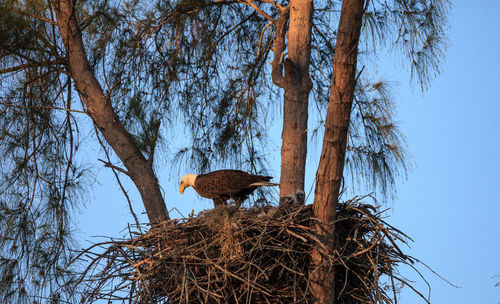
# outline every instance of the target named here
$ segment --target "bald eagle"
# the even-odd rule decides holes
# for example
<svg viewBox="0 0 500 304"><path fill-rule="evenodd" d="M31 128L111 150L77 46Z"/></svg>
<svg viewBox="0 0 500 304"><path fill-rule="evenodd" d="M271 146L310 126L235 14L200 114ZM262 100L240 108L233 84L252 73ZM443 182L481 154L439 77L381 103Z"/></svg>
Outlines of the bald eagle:
<svg viewBox="0 0 500 304"><path fill-rule="evenodd" d="M182 195L186 187L192 186L200 196L214 200L215 207L216 207L226 204L228 199L233 199L238 206L242 204L245 199L257 188L261 186L276 186L279 185L268 181L273 178L270 176L255 175L239 170L219 170L204 174L198 175L192 174L188 174L182 177L180 184L180 191Z"/></svg>

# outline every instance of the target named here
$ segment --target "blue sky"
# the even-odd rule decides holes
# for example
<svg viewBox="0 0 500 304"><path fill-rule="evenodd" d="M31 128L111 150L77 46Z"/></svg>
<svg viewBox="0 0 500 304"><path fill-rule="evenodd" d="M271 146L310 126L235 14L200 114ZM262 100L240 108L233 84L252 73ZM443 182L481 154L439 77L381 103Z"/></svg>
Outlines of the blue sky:
<svg viewBox="0 0 500 304"><path fill-rule="evenodd" d="M390 205L388 222L409 235L414 241L406 252L424 262L444 277L461 288L452 287L424 268L419 267L431 285L431 303L500 303L500 287L493 287L500 279L500 259L500 196L497 192L500 187L500 123L500 97L496 90L500 79L497 74L500 69L500 23L497 15L500 10L500 0L473 1L454 1L454 7L450 15L450 45L442 66L442 73L433 81L429 90L423 94L417 86L411 87L408 73L399 64L391 61L381 62L385 75L398 81L399 114L397 118L408 143L408 147L416 163L407 180L397 185L398 197ZM132 220L125 201L108 169L101 169L91 194L78 222L78 236L84 240L94 240L91 236L119 236L122 229ZM185 216L192 210L198 211L212 207L212 202L199 197L188 189L183 197L178 192L178 180L171 178L172 174L165 169L159 171L160 179L169 209L176 208ZM402 292L400 303L425 303L409 292ZM308 163L308 176L314 176L318 158L313 156ZM279 162L271 159L274 176L279 176ZM134 208L137 212L144 209L135 194ZM421 281L415 273L402 269L412 280ZM277 131L271 135L274 142L279 143L281 134ZM425 283L415 283L426 294ZM131 193L135 193L133 186L127 182L127 187ZM173 217L180 216L174 211L170 211ZM269 153L278 154L279 147ZM320 152L312 150L311 154Z"/></svg>
<svg viewBox="0 0 500 304"><path fill-rule="evenodd" d="M398 198L394 204L389 222L405 232L414 239L410 253L421 260L462 289L453 288L428 272L424 271L432 286L431 300L435 303L500 303L500 287L494 287L495 283L500 281L495 275L500 276L500 239L498 235L500 228L500 199L496 192L500 187L499 130L500 98L496 90L499 79L497 72L500 68L499 52L500 42L500 23L496 15L500 7L500 1L456 1L451 16L450 47L447 54L442 74L433 82L430 90L424 94L408 87L407 82L401 82L400 93L403 101L399 113L403 133L407 136L410 151L414 155L417 166L411 173L407 181L398 187ZM401 297L404 303L419 303L406 293Z"/></svg>

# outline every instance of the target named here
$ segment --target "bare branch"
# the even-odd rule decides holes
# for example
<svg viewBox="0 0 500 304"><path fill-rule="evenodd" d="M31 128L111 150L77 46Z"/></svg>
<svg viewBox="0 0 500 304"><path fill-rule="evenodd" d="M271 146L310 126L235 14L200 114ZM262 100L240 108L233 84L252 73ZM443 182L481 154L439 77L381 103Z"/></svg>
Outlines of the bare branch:
<svg viewBox="0 0 500 304"><path fill-rule="evenodd" d="M0 74L4 74L12 72L14 72L28 68L35 67L45 66L46 67L50 67L55 64L59 64L63 62L62 61L58 59L56 60L49 61L43 62L35 62L35 61L4 69L0 69Z"/></svg>
<svg viewBox="0 0 500 304"><path fill-rule="evenodd" d="M275 21L274 19L261 9L252 1L254 0L243 0L245 1L240 0L240 2L251 7L259 14L270 21L274 23Z"/></svg>
<svg viewBox="0 0 500 304"><path fill-rule="evenodd" d="M142 229L139 223L139 221L133 209L131 200L128 194L128 193L122 183L118 174L115 170L115 168L112 168L112 171L120 188L126 199L129 207L129 209L135 221L137 229L138 228L142 233ZM96 135L96 137L105 154L108 161L106 162L110 163L111 159L109 153L99 135L99 134L98 130L96 126L94 126L94 130Z"/></svg>
<svg viewBox="0 0 500 304"><path fill-rule="evenodd" d="M268 3L273 5L277 8L282 12L288 8L286 7L284 7L278 3L276 2L278 1L272 0L259 0L264 3Z"/></svg>
<svg viewBox="0 0 500 304"><path fill-rule="evenodd" d="M12 8L11 9L12 11L19 14L37 19L51 24L54 25L56 25L56 23L54 20L48 19L48 18L36 15L29 12L19 10Z"/></svg>
<svg viewBox="0 0 500 304"><path fill-rule="evenodd" d="M268 27L274 23L272 22L270 22L262 29L259 39L257 54L257 58L260 54L260 50L262 45L262 40L265 32Z"/></svg>
<svg viewBox="0 0 500 304"><path fill-rule="evenodd" d="M333 46L330 42L331 39L328 39L324 33L317 27L315 23L312 24L313 27L319 35L325 42L326 45L329 49L332 54L333 54L335 50L335 46Z"/></svg>
<svg viewBox="0 0 500 304"><path fill-rule="evenodd" d="M128 176L130 176L129 172L126 170L121 168L114 165L109 162L105 161L101 159L97 159L100 161L104 163L106 167L108 167L118 171L127 175Z"/></svg>
<svg viewBox="0 0 500 304"><path fill-rule="evenodd" d="M47 109L60 110L68 112L73 112L77 113L84 114L88 115L88 113L84 111L77 110L65 108L50 106L34 106L36 105L30 106L24 106L7 103L1 102L0 101L0 105L3 105L9 107L23 109L34 108Z"/></svg>

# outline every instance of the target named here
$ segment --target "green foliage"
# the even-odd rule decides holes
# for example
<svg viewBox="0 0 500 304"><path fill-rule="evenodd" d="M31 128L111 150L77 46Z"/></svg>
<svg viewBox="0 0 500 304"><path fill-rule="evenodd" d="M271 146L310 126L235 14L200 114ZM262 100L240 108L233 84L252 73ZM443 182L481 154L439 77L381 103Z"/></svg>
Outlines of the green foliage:
<svg viewBox="0 0 500 304"><path fill-rule="evenodd" d="M349 144L346 155L346 167L347 175L351 177L353 186L364 180L366 187L372 191L379 190L385 197L392 196L395 192L394 185L398 177L406 177L407 171L412 164L411 159L406 150L405 138L400 132L394 118L394 99L392 95L392 89L388 83L381 80L374 82L360 80L356 89L357 93L354 102L348 138Z"/></svg>
<svg viewBox="0 0 500 304"><path fill-rule="evenodd" d="M28 15L51 18L43 1L30 1L24 4L14 1L2 1L0 13L0 67L2 71L0 91L0 258L0 303L35 303L48 302L53 303L70 300L69 294L75 283L73 269L64 267L72 257L71 250L76 246L72 239L70 222L74 208L81 204L81 192L85 185L86 167L79 165L75 154L79 144L79 130L72 112L57 110L55 108L72 108L71 87L70 82L62 65L64 61L58 51L60 41L54 34L55 28L50 24Z"/></svg>
<svg viewBox="0 0 500 304"><path fill-rule="evenodd" d="M0 262L0 303L38 303L53 298L66 299L73 284L73 270L64 267L71 257L70 249L74 248L71 233L70 220L76 203L81 202L80 196L87 177L85 167L77 163L74 153L78 146L78 130L74 119L69 112L54 111L54 106L64 106L54 102L59 94L68 87L68 82L60 84L61 77L55 77L45 82L36 81L43 75L48 78L46 68L35 68L31 71L25 71L25 78L18 82L12 81L10 90L4 88L1 103L11 105L2 111L0 129L2 141L0 148Z"/></svg>
<svg viewBox="0 0 500 304"><path fill-rule="evenodd" d="M412 77L417 79L422 89L426 89L432 80L439 72L440 64L444 56L444 52L448 46L446 32L448 25L446 17L451 4L449 0L400 0L384 1L376 0L370 2L364 17L365 33L371 47L380 46L388 46L397 52L401 52L403 56L402 62L410 66Z"/></svg>
<svg viewBox="0 0 500 304"><path fill-rule="evenodd" d="M176 51L175 55L176 61L182 63L177 75L178 81L173 89L173 98L178 99L179 109L185 118L185 129L192 139L177 154L176 163L188 163L202 171L214 170L213 164L239 166L244 166L254 171L260 170L263 166L258 166L262 159L262 145L259 150L255 145L263 143L265 126L260 118L267 113L262 107L269 101L263 94L271 90L271 85L264 73L268 71L265 63L269 61L268 53L272 45L271 35L266 34L260 43L261 52L257 52L259 44L258 38L266 22L251 9L239 4L224 5L220 4L204 4L198 1L190 4L199 6L186 8L182 5L172 8L165 4L157 23L162 26L150 25L155 35L171 42ZM181 19L174 14L185 9Z"/></svg>

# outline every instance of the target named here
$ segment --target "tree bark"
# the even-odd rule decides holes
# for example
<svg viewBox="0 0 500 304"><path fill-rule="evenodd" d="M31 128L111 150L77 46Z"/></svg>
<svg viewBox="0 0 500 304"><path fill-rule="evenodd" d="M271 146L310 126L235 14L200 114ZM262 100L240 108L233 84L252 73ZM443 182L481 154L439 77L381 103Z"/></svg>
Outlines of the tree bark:
<svg viewBox="0 0 500 304"><path fill-rule="evenodd" d="M109 98L106 97L87 60L80 29L76 16L74 6L74 1L70 0L63 1L53 1L59 30L65 47L68 67L76 88L82 97L87 107L87 112L106 140L126 167L129 175L140 192L150 223L153 224L169 218L159 185L151 164L140 151L135 144L130 133L124 127L114 112Z"/></svg>
<svg viewBox="0 0 500 304"><path fill-rule="evenodd" d="M307 147L308 98L312 85L309 74L313 4L312 0L291 0L289 6L288 57L285 61L283 122L281 160L280 197L294 194L299 190L304 191L304 183Z"/></svg>
<svg viewBox="0 0 500 304"><path fill-rule="evenodd" d="M343 174L347 140L347 136L356 81L356 67L358 51L358 45L362 23L364 0L343 0L333 65L333 72L330 97L325 124L325 130L321 155L316 177L316 184L313 210L314 216L321 222L316 227L316 231L320 234L320 238L327 246L329 250L328 254L333 255L335 243L334 234L334 223ZM312 269L317 269L311 273L311 291L315 303L334 303L335 287L333 264L319 249L312 252Z"/></svg>

